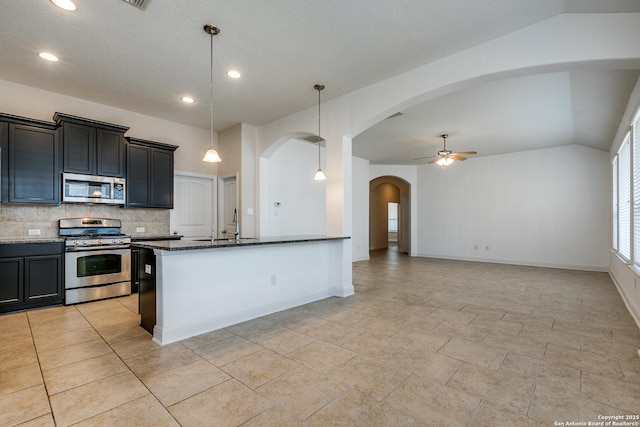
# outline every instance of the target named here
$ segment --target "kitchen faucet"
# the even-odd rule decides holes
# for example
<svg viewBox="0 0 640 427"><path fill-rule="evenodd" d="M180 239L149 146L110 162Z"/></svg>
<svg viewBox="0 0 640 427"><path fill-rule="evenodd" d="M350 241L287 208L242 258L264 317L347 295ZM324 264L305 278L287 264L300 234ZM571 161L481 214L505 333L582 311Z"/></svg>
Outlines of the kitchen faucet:
<svg viewBox="0 0 640 427"><path fill-rule="evenodd" d="M233 222L235 224L235 228L234 235L236 241L238 241L240 240L239 233L239 226L237 209L234 209L234 213Z"/></svg>

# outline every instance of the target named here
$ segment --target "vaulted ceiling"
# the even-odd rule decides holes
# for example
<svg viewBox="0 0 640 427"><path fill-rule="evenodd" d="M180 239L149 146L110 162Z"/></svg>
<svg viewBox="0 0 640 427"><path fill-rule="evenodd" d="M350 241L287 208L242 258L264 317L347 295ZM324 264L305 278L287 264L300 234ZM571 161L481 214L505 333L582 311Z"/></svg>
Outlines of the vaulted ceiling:
<svg viewBox="0 0 640 427"><path fill-rule="evenodd" d="M214 117L217 131L239 123L260 125L314 105L318 99L312 85L324 82L323 100L330 99L563 13L640 12L638 0L547 0L529 1L495 0L418 1L410 0L249 0L245 1L201 0L184 1L150 0L143 11L121 0L75 0L79 9L71 13L58 9L48 0L22 0L0 2L0 79L31 86L206 129L209 125L209 36L202 30L205 23L219 26L222 32L215 37ZM607 150L630 91L638 77L638 70L612 70L577 70L498 81L451 94L408 109L402 115L380 123L354 138L354 154L378 163L415 164L413 158L429 155L441 145L440 133L450 133L449 146L455 150L474 150L487 154L575 143ZM35 56L38 51L51 51L61 58L58 63L48 63ZM223 73L234 67L244 75L240 80L231 80ZM192 95L197 102L189 106L180 102L181 95Z"/></svg>

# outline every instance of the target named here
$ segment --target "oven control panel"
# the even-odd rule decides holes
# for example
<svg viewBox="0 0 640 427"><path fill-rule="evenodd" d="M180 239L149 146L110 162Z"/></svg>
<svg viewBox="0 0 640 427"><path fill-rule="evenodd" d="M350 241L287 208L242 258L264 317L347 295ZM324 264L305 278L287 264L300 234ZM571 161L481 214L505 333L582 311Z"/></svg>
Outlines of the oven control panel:
<svg viewBox="0 0 640 427"><path fill-rule="evenodd" d="M120 246L125 245L129 245L131 242L131 238L127 236L125 237L107 237L97 238L99 237L91 238L67 238L65 242L65 246L68 247L78 248L81 247L92 247L111 246L118 245Z"/></svg>

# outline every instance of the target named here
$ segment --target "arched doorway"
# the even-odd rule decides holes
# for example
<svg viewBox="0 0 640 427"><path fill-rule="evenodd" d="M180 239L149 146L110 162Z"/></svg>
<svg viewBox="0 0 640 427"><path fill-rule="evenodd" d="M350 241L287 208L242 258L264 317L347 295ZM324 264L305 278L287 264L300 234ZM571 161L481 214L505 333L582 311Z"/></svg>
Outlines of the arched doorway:
<svg viewBox="0 0 640 427"><path fill-rule="evenodd" d="M392 176L381 176L370 181L369 214L369 250L388 248L390 242L396 241L400 253L411 253L410 185L406 180ZM389 208L397 205L397 217L390 220L390 214L394 209Z"/></svg>

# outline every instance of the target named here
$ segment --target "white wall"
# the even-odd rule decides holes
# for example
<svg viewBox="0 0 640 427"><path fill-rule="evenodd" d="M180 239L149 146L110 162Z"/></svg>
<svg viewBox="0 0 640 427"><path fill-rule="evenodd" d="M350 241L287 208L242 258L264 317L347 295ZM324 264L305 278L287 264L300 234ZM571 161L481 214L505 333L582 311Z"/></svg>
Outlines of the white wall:
<svg viewBox="0 0 640 427"><path fill-rule="evenodd" d="M314 181L313 177L318 167L318 150L316 145L293 139L282 145L271 155L269 163L269 186L268 193L269 197L268 210L269 220L268 235L275 236L308 235L322 235L326 234L325 203L325 181ZM280 207L274 207L275 202L280 202ZM268 214L263 211L262 215Z"/></svg>
<svg viewBox="0 0 640 427"><path fill-rule="evenodd" d="M210 143L209 131L173 122L72 97L0 80L0 112L40 120L51 121L55 112L61 112L96 120L130 127L125 135L180 146L175 152L175 169L185 171L217 175L217 165L200 161Z"/></svg>
<svg viewBox="0 0 640 427"><path fill-rule="evenodd" d="M564 14L514 32L439 60L324 102L322 112L325 125L321 134L327 141L327 231L332 234L353 235L352 224L356 217L353 213L351 138L371 126L396 112L448 93L482 83L510 77L572 69L576 67L613 66L620 68L637 66L640 55L640 44L628 42L640 38L640 14ZM258 154L261 156L286 135L302 132L314 133L317 122L317 110L310 108L258 127ZM260 158L261 174L263 169L269 166ZM352 258L352 251L345 251L347 257ZM596 264L607 265L600 259ZM412 243L418 241L412 235ZM412 231L418 230L412 225Z"/></svg>
<svg viewBox="0 0 640 427"><path fill-rule="evenodd" d="M257 198L257 171L258 165L256 159L256 127L245 124L241 124L241 157L240 196L241 230L244 236L253 237L258 237L257 219L259 212L259 206Z"/></svg>
<svg viewBox="0 0 640 427"><path fill-rule="evenodd" d="M369 161L356 157L352 157L353 192L352 193L353 200L352 205L353 206L352 253L353 261L369 260Z"/></svg>
<svg viewBox="0 0 640 427"><path fill-rule="evenodd" d="M419 255L424 256L606 271L608 265L609 217L609 157L607 152L574 145L563 147L476 158L443 169L430 164L418 167L419 186L418 191L418 249Z"/></svg>

